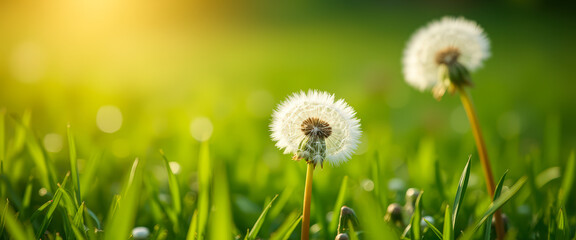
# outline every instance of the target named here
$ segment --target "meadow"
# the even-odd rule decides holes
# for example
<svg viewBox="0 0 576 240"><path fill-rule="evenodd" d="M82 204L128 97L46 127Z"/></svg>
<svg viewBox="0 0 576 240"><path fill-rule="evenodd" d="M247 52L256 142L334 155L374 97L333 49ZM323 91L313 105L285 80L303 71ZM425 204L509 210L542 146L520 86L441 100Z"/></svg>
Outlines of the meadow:
<svg viewBox="0 0 576 240"><path fill-rule="evenodd" d="M374 3L286 3L277 5L255 1L244 3L171 2L138 4L132 1L63 1L36 3L28 0L0 3L0 154L0 239L298 239L307 164L279 151L270 137L271 114L278 104L295 91L317 89L334 93L337 99L344 98L357 112L363 134L358 149L346 164L316 168L313 185L310 239L334 239L339 231L347 231L352 239L487 239L484 223L498 206L507 217L507 239L575 239L576 229L576 159L576 119L573 73L576 36L576 18L564 7L537 1L494 3ZM419 92L406 84L402 74L402 52L411 34L420 26L445 15L464 16L481 24L491 41L492 55L472 77L474 84L470 91L478 112L496 182L503 176L501 200L494 203L486 189L472 132L458 96L445 95L439 102L428 92ZM358 221L351 229L339 225L341 207L353 208ZM391 221L386 209L394 202L403 207L401 221ZM418 200L405 197L408 188L421 191ZM147 238L133 236L139 226L148 228ZM446 215L456 203L459 209L456 221Z"/></svg>

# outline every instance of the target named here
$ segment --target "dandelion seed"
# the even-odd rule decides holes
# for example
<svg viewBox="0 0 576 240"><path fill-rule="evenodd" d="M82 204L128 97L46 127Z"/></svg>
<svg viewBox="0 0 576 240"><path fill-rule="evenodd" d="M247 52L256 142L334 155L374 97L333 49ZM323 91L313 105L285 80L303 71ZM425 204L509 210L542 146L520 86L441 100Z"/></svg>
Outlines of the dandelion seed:
<svg viewBox="0 0 576 240"><path fill-rule="evenodd" d="M277 141L276 146L284 150L284 153L293 153L295 160L303 159L308 162L323 165L324 159L333 165L338 165L348 160L358 145L361 133L359 120L355 116L355 111L342 99L335 101L334 95L324 92L311 90L306 93L302 92L296 93L289 97L285 102L281 103L273 114L273 120L271 126L272 136L273 140Z"/></svg>
<svg viewBox="0 0 576 240"><path fill-rule="evenodd" d="M437 98L441 97L447 90L453 92L454 90L451 84L462 85L471 85L469 71L474 71L482 66L482 62L490 56L490 43L482 28L472 21L463 18L445 17L438 21L435 21L420 29L411 37L404 52L403 64L404 68L403 70L406 81L414 87L422 91L433 88L434 93Z"/></svg>

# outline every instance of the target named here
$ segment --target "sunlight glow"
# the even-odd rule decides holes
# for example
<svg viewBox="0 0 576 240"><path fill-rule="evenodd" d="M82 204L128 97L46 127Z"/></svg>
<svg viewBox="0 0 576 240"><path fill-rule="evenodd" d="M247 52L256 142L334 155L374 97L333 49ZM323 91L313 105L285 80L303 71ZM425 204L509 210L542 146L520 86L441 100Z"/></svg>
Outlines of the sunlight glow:
<svg viewBox="0 0 576 240"><path fill-rule="evenodd" d="M190 127L191 135L197 140L202 142L208 140L211 136L213 131L213 127L212 123L209 118L203 117L199 117L194 119L191 123Z"/></svg>
<svg viewBox="0 0 576 240"><path fill-rule="evenodd" d="M123 117L120 109L115 106L109 105L100 107L97 113L96 122L99 129L104 132L109 133L113 133L117 131L122 127Z"/></svg>

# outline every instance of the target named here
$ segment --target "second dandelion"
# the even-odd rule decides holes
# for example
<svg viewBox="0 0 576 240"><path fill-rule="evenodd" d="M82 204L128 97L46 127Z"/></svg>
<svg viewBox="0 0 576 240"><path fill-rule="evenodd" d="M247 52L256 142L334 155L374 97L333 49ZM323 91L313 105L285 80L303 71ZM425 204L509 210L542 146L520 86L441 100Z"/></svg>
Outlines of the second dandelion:
<svg viewBox="0 0 576 240"><path fill-rule="evenodd" d="M291 95L287 100L280 104L273 114L272 123L270 127L272 132L272 139L276 141L276 146L288 153L293 154L293 160L303 160L308 163L303 207L302 230L301 239L309 239L309 230L311 195L313 172L317 165L323 166L325 161L336 166L348 160L357 147L361 133L359 120L355 116L355 111L342 99L336 101L333 95L326 92L310 90L306 93L301 92Z"/></svg>

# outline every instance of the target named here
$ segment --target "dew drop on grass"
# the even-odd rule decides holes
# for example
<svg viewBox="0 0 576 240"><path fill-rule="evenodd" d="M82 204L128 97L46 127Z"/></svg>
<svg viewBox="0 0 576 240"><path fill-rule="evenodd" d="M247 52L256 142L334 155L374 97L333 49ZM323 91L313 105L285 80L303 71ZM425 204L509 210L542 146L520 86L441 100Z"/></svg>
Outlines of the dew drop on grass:
<svg viewBox="0 0 576 240"><path fill-rule="evenodd" d="M117 131L121 128L123 120L122 114L119 108L115 106L111 105L106 105L101 107L100 107L97 113L96 120L97 125L100 130L106 133L113 133Z"/></svg>

